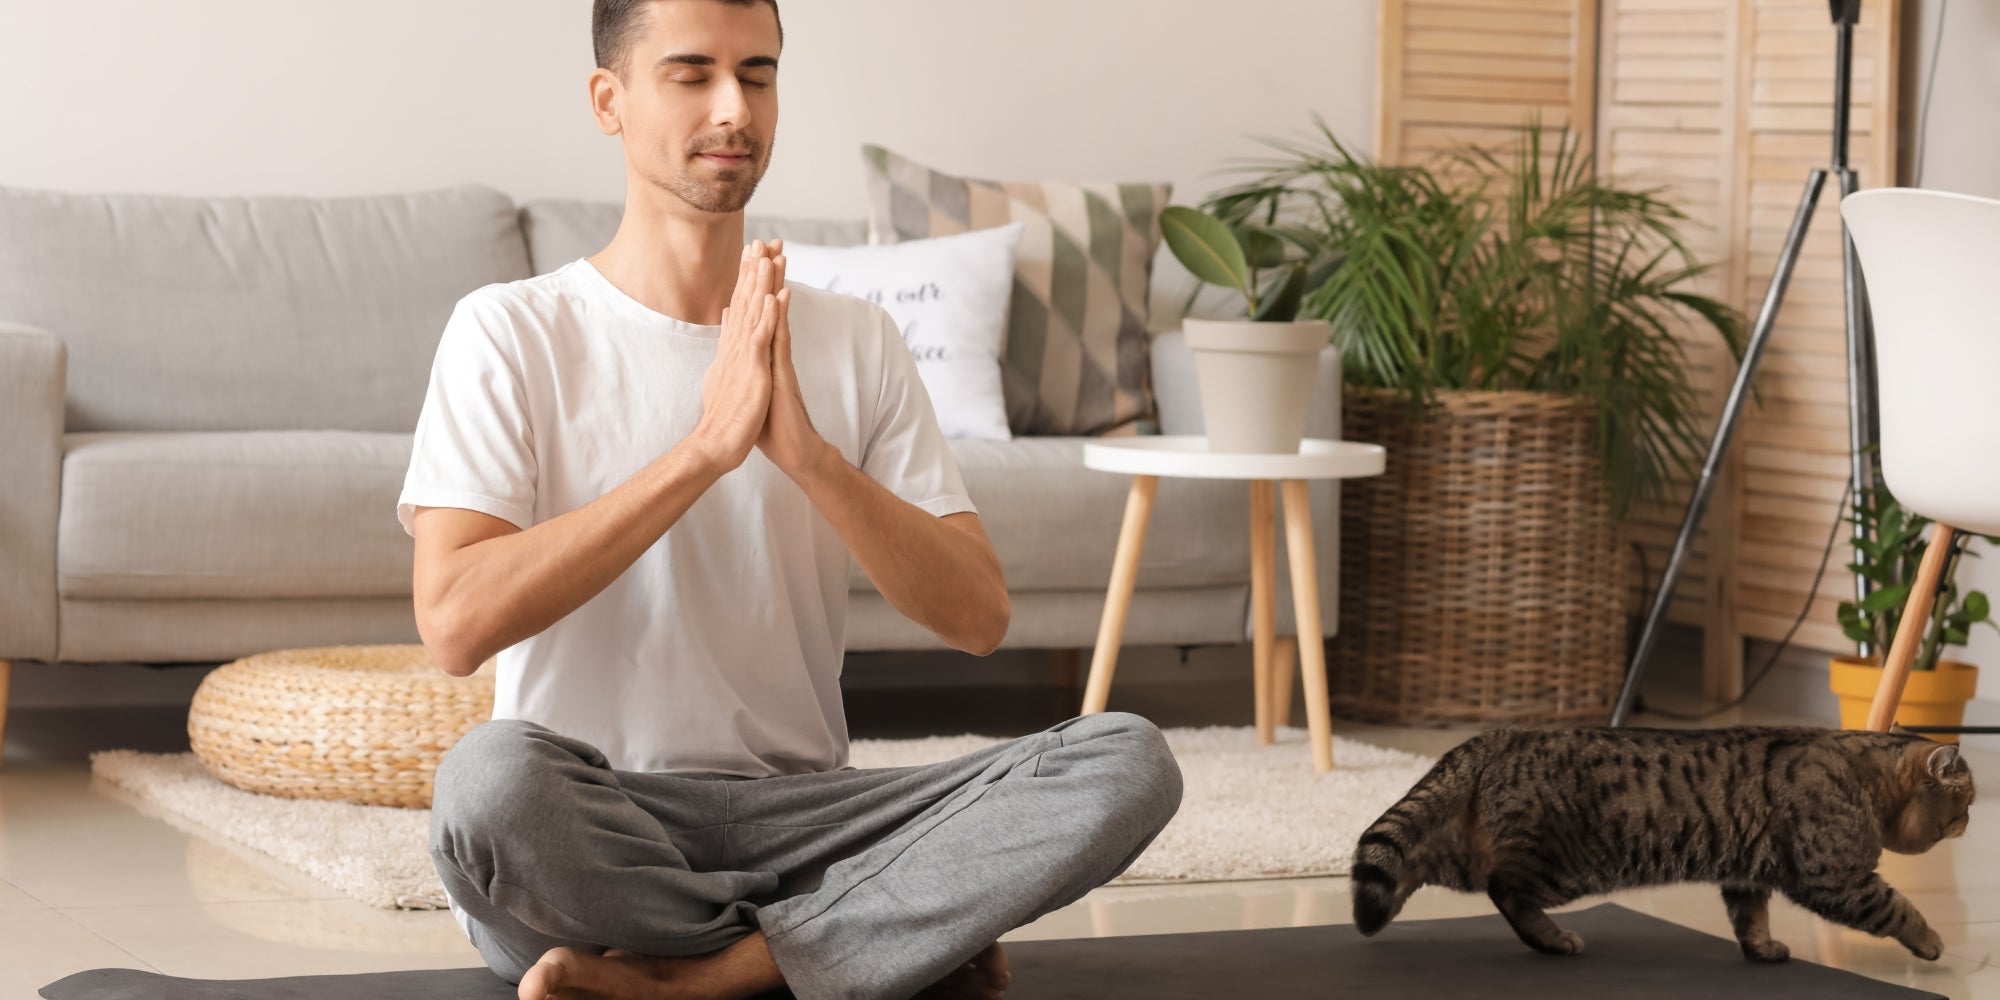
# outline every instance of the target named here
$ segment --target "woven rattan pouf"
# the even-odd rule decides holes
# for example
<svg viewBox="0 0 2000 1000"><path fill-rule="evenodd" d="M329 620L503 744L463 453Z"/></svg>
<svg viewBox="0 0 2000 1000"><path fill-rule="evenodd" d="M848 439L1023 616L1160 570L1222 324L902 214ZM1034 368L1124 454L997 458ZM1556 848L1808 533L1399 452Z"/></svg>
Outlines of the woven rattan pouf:
<svg viewBox="0 0 2000 1000"><path fill-rule="evenodd" d="M189 735L194 753L220 780L244 790L293 798L342 800L361 804L429 808L435 770L444 753L470 730L492 716L494 681L491 661L467 678L444 674L420 644L291 649L255 655L218 667L201 682L189 712Z"/></svg>

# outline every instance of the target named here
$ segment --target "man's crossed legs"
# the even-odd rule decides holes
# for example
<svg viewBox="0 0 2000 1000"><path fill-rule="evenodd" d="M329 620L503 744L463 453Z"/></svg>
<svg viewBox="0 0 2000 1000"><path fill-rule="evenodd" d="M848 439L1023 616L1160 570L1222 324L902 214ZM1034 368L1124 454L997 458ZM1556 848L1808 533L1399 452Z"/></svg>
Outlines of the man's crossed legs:
<svg viewBox="0 0 2000 1000"><path fill-rule="evenodd" d="M1039 733L931 766L840 771L750 780L614 770L596 748L532 723L501 719L478 726L447 754L436 775L430 852L447 890L469 919L473 941L494 972L516 984L555 948L577 956L652 956L654 973L697 968L724 978L774 963L798 998L906 998L978 960L990 961L999 936L1083 896L1127 869L1175 813L1181 797L1181 774L1159 731L1142 717L1108 713L1081 717ZM530 979L531 988L553 975L547 965Z"/></svg>

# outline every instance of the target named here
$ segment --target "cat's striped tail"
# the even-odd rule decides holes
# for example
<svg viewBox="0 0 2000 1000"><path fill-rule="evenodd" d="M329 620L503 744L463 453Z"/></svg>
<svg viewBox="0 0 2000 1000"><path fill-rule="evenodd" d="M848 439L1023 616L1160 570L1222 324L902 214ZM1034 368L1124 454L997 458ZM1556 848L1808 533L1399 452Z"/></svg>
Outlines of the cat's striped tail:
<svg viewBox="0 0 2000 1000"><path fill-rule="evenodd" d="M1363 935L1370 937L1384 928L1395 917L1415 885L1405 883L1418 877L1409 867L1410 855L1432 832L1464 808L1474 787L1478 754L1472 742L1450 750L1410 791L1364 832L1356 846L1351 874L1354 922Z"/></svg>

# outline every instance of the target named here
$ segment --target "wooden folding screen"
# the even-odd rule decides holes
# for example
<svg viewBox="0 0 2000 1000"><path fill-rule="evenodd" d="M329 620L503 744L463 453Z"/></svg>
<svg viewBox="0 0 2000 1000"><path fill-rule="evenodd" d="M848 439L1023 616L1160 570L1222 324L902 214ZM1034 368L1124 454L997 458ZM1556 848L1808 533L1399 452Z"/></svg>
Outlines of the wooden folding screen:
<svg viewBox="0 0 2000 1000"><path fill-rule="evenodd" d="M1686 234L1698 258L1716 265L1701 289L1756 314L1809 170L1830 163L1835 32L1824 0L1381 0L1377 155L1394 162L1421 159L1457 140L1498 142L1531 111L1594 134L1600 172L1630 183L1659 187L1697 223ZM1707 636L1708 692L1726 698L1741 688L1743 639L1780 639L1803 606L1845 483L1848 442L1837 189L1822 199L1757 382L1763 402L1747 412L1696 553L1673 603L1673 620L1702 625ZM1854 48L1850 160L1865 188L1894 182L1900 0L1865 0ZM1853 587L1839 546L1797 641L1807 647L1844 650L1833 608ZM1690 328L1690 363L1708 413L1717 413L1736 366L1712 338ZM1683 511L1679 501L1635 516L1632 533L1645 550L1652 583L1660 573Z"/></svg>
<svg viewBox="0 0 2000 1000"><path fill-rule="evenodd" d="M1495 145L1510 141L1514 130L1535 113L1550 128L1567 123L1588 137L1595 124L1596 0L1382 0L1379 37L1377 156L1396 163L1417 160L1461 142Z"/></svg>

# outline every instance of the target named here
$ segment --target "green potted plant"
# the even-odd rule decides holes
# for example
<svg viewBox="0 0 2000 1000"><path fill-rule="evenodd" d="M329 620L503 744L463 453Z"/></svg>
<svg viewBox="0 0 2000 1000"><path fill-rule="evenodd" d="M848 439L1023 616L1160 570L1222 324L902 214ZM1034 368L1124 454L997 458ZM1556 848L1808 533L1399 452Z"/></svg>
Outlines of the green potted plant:
<svg viewBox="0 0 2000 1000"><path fill-rule="evenodd" d="M1692 259L1678 233L1690 220L1660 195L1599 177L1578 136L1530 121L1509 153L1463 148L1427 164L1383 164L1355 154L1322 124L1303 142L1264 140L1281 154L1244 165L1254 176L1204 204L1224 225L1284 225L1305 234L1290 241L1340 263L1302 291L1298 314L1327 320L1343 362L1343 436L1387 447L1386 475L1342 484L1341 572L1368 584L1344 595L1333 665L1334 704L1344 714L1400 724L1488 723L1503 720L1600 720L1608 714L1622 678L1632 579L1620 518L1638 502L1666 500L1672 481L1695 470L1706 444L1683 337L1711 335L1740 352L1742 320L1731 307L1689 289L1708 269Z"/></svg>
<svg viewBox="0 0 2000 1000"><path fill-rule="evenodd" d="M1200 281L1236 290L1244 299L1244 318L1227 320L1187 318L1183 325L1186 342L1193 353L1209 448L1218 452L1296 453L1303 438L1319 356L1329 343L1330 327L1324 319L1298 316L1305 289L1324 283L1340 261L1324 249L1311 231L1270 222L1260 225L1237 219L1232 225L1200 209L1173 205L1161 212L1162 235L1176 258Z"/></svg>
<svg viewBox="0 0 2000 1000"><path fill-rule="evenodd" d="M1866 536L1855 543L1867 558L1847 567L1872 584L1866 601L1842 601L1836 609L1844 635L1877 651L1866 659L1850 656L1832 658L1828 684L1840 701L1841 726L1847 729L1863 729L1882 674L1881 660L1892 647L1902 623L1902 615L1931 533L1931 521L1903 507L1884 485L1877 485L1846 520L1863 528ZM1959 726L1963 721L1965 703L1977 694L1977 666L1943 658L1946 649L1965 646L1974 625L1994 626L1989 598L1981 591L1961 592L1954 580L1956 562L1947 563L1930 619L1920 624L1923 634L1895 719L1905 725ZM1935 739L1956 743L1957 735L1939 734ZM1961 549L1960 558L1977 554Z"/></svg>

